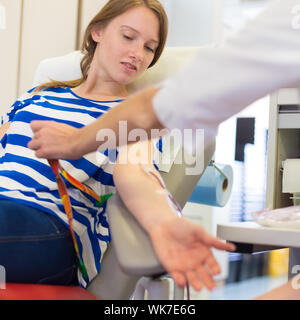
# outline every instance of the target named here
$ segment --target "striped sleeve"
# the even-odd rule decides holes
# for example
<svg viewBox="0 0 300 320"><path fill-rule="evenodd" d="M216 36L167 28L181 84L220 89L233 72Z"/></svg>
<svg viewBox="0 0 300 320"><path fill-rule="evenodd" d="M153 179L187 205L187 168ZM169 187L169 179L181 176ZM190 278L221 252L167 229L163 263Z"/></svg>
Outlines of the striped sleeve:
<svg viewBox="0 0 300 320"><path fill-rule="evenodd" d="M23 108L27 105L31 103L32 96L31 92L35 89L32 89L23 95L16 101L13 104L9 109L7 113L2 115L0 119L1 123L1 126L7 123L12 121L17 111Z"/></svg>

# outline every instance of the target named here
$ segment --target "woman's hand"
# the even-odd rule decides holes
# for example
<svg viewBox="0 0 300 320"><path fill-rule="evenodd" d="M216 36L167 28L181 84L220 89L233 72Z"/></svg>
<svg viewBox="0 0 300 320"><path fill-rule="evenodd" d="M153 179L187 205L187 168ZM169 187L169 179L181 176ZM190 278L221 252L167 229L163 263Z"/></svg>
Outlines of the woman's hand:
<svg viewBox="0 0 300 320"><path fill-rule="evenodd" d="M82 155L79 148L80 146L80 130L68 125L51 121L32 121L31 125L34 135L32 139L28 144L29 149L35 150L36 156L40 158L55 159L79 159Z"/></svg>
<svg viewBox="0 0 300 320"><path fill-rule="evenodd" d="M211 290L215 287L213 276L220 273L220 268L212 253L211 248L232 251L236 248L232 244L223 242L217 238L211 235L200 226L184 218L177 218L162 221L151 230L150 235L156 253L160 261L179 287L183 287L188 283L197 291L201 290L204 286Z"/></svg>

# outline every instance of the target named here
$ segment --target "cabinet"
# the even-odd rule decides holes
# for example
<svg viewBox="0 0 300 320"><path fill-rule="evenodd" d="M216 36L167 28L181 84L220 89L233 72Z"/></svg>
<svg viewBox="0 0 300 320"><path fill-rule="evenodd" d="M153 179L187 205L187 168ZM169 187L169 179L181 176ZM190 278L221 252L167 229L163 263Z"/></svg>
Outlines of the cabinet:
<svg viewBox="0 0 300 320"><path fill-rule="evenodd" d="M0 28L0 44L1 42L0 59L0 115L7 111L8 107L13 103L17 96L18 80L19 54L20 46L20 31L22 6L23 0L0 0L0 5L2 9L2 15L5 11L5 28Z"/></svg>
<svg viewBox="0 0 300 320"><path fill-rule="evenodd" d="M269 130L269 140L267 182L267 188L266 205L270 208L276 208L285 207L293 204L290 198L291 194L282 193L282 161L288 158L299 158L300 152L300 111L299 107L300 103L300 90L295 88L284 88L271 95L270 107Z"/></svg>
<svg viewBox="0 0 300 320"><path fill-rule="evenodd" d="M268 153L267 180L266 207L271 208L277 208L286 207L292 205L291 194L286 193L282 193L282 162L289 158L299 158L300 152L300 91L296 88L284 88L271 95L269 115L269 130ZM299 230L295 229L271 228L260 226L254 222L244 222L240 223L236 223L218 224L217 235L222 238L239 244L238 251L243 252L254 252L273 249L280 247L290 247L289 268L289 276L291 276L293 267L300 264L300 248L299 243L300 235Z"/></svg>
<svg viewBox="0 0 300 320"><path fill-rule="evenodd" d="M79 0L23 0L23 9L22 28L20 54L20 77L19 82L18 95L22 94L32 86L34 73L40 61L47 58L66 54L76 49L78 10ZM20 1L18 0L9 0L12 1Z"/></svg>
<svg viewBox="0 0 300 320"><path fill-rule="evenodd" d="M79 0L0 0L0 6L5 12L5 28L0 28L0 41L1 45L0 58L0 114L5 113L13 102L26 91L31 88L34 74L39 62L43 59L54 56L66 54L76 49L78 32Z"/></svg>

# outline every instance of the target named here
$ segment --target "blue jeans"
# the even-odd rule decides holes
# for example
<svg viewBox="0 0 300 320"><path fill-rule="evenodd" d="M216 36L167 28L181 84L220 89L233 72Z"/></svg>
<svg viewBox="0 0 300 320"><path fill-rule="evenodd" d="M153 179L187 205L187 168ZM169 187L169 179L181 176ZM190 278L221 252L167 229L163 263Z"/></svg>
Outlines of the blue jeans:
<svg viewBox="0 0 300 320"><path fill-rule="evenodd" d="M5 267L6 278L6 282L66 285L77 285L77 270L76 257L69 229L56 217L32 207L10 201L0 200L0 266Z"/></svg>

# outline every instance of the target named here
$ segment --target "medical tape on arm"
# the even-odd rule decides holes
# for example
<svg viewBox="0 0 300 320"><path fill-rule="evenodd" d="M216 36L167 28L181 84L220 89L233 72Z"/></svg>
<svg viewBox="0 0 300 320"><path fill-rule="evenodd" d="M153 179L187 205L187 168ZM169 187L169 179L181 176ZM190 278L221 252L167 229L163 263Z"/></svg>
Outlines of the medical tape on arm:
<svg viewBox="0 0 300 320"><path fill-rule="evenodd" d="M167 200L169 205L178 216L181 217L183 216L182 211L179 205L169 191L168 191L166 186L163 180L160 176L160 175L155 173L153 169L150 167L145 165L141 165L142 168L144 172L150 176L155 178L156 182L157 180L158 182L162 188L163 189L156 190L156 193L160 194L165 196Z"/></svg>

